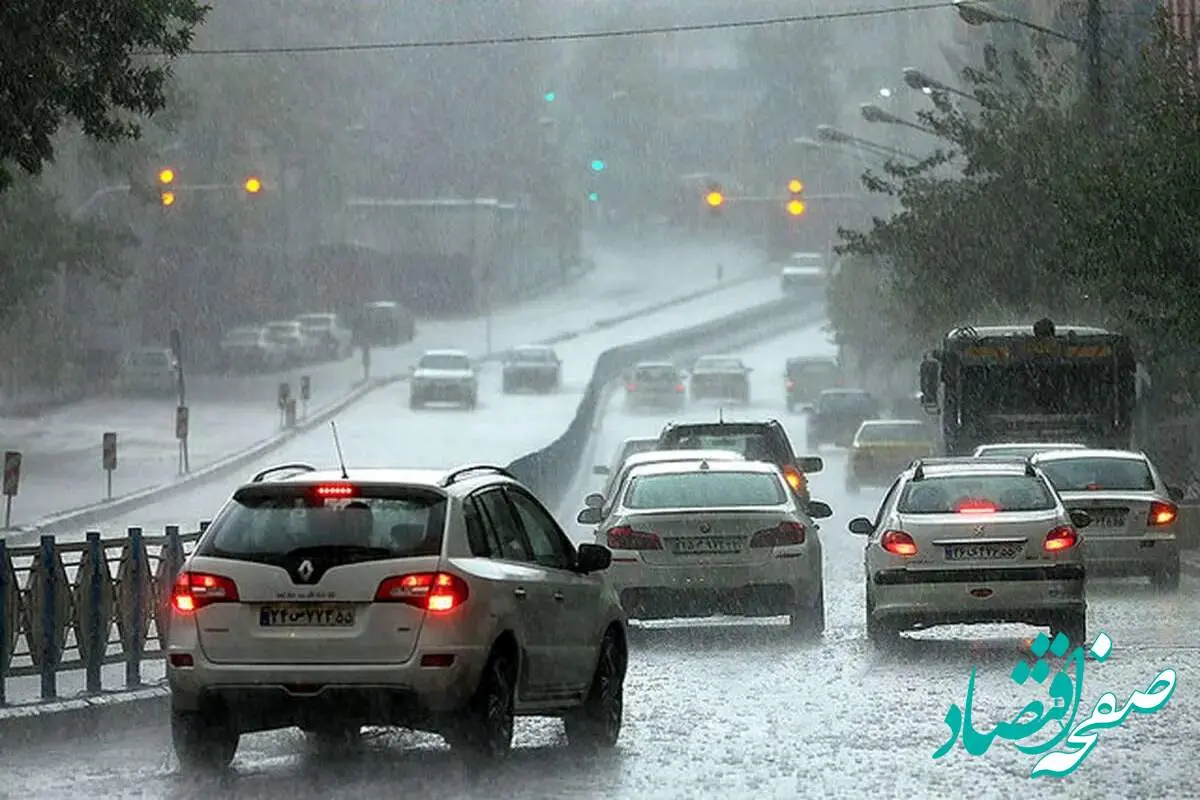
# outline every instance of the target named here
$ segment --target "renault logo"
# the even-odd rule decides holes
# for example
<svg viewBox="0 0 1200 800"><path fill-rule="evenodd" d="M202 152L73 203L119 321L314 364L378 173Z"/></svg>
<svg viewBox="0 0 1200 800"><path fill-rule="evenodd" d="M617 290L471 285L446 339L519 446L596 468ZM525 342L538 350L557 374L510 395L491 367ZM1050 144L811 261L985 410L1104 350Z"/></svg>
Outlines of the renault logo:
<svg viewBox="0 0 1200 800"><path fill-rule="evenodd" d="M974 536L981 536L985 533L985 529L983 525L976 525L972 532Z"/></svg>
<svg viewBox="0 0 1200 800"><path fill-rule="evenodd" d="M706 534L712 531L711 525L708 523L701 523L699 527L700 532Z"/></svg>
<svg viewBox="0 0 1200 800"><path fill-rule="evenodd" d="M314 572L314 567L311 561L305 559L299 566L297 572L302 579L306 581L310 579Z"/></svg>

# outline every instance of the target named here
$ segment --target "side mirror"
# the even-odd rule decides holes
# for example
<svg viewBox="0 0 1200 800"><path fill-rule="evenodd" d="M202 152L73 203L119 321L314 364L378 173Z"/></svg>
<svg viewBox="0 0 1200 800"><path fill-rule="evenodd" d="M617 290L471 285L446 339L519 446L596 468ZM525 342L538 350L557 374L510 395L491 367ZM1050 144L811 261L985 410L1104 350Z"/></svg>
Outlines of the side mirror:
<svg viewBox="0 0 1200 800"><path fill-rule="evenodd" d="M874 524L868 519L864 517L858 517L851 520L847 526L848 530L853 534L867 536L874 532Z"/></svg>
<svg viewBox="0 0 1200 800"><path fill-rule="evenodd" d="M804 474L809 475L823 472L824 464L823 458L816 456L804 456L797 459L797 466Z"/></svg>
<svg viewBox="0 0 1200 800"><path fill-rule="evenodd" d="M920 370L920 380L921 402L924 406L936 405L938 401L938 383L940 372L939 362L932 360L921 361Z"/></svg>
<svg viewBox="0 0 1200 800"><path fill-rule="evenodd" d="M1183 489L1174 486L1167 487L1168 494L1172 501L1178 504L1184 503L1185 493Z"/></svg>
<svg viewBox="0 0 1200 800"><path fill-rule="evenodd" d="M586 507L578 513L576 519L579 524L588 525L598 525L602 520L603 515L601 509L596 507Z"/></svg>
<svg viewBox="0 0 1200 800"><path fill-rule="evenodd" d="M611 551L603 546L590 543L582 543L578 548L575 566L575 571L582 574L587 574L605 570L610 566L612 559Z"/></svg>
<svg viewBox="0 0 1200 800"><path fill-rule="evenodd" d="M819 501L809 501L807 508L807 512L810 517L814 519L825 519L833 516L833 509L826 503Z"/></svg>
<svg viewBox="0 0 1200 800"><path fill-rule="evenodd" d="M586 508L603 508L605 497L600 493L591 493L585 497L584 502Z"/></svg>
<svg viewBox="0 0 1200 800"><path fill-rule="evenodd" d="M1091 524L1092 520L1088 512L1082 509L1070 509L1069 514L1072 524L1078 529L1083 529L1087 527Z"/></svg>
<svg viewBox="0 0 1200 800"><path fill-rule="evenodd" d="M605 465L594 465L592 472L593 475L602 476L606 476L610 474L610 468Z"/></svg>

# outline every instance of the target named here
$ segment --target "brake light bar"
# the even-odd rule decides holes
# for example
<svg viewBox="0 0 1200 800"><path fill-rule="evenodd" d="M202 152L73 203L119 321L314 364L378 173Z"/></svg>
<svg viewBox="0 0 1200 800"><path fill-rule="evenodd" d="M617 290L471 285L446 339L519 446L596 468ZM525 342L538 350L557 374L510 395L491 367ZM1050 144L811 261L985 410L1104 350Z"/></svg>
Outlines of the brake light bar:
<svg viewBox="0 0 1200 800"><path fill-rule="evenodd" d="M1045 538L1043 544L1043 549L1048 552L1060 552L1074 547L1079 541L1079 536L1077 531L1072 526L1059 526L1048 533Z"/></svg>
<svg viewBox="0 0 1200 800"><path fill-rule="evenodd" d="M441 572L415 573L385 578L380 584L375 595L375 602L386 603L403 603L429 612L442 613L451 611L465 603L469 596L468 584L461 578L453 574Z"/></svg>
<svg viewBox="0 0 1200 800"><path fill-rule="evenodd" d="M917 551L917 546L914 539L907 532L896 530L888 530L882 536L880 540L881 547L886 551L894 555L909 557L916 555Z"/></svg>
<svg viewBox="0 0 1200 800"><path fill-rule="evenodd" d="M663 550L661 539L657 534L635 530L627 526L620 526L609 529L606 535L607 545L610 550Z"/></svg>
<svg viewBox="0 0 1200 800"><path fill-rule="evenodd" d="M967 500L956 506L955 511L958 513L970 514L983 513L995 513L998 509L996 505L988 500Z"/></svg>
<svg viewBox="0 0 1200 800"><path fill-rule="evenodd" d="M317 496L324 498L342 498L351 497L356 494L356 487L350 484L326 484L317 486L314 491Z"/></svg>
<svg viewBox="0 0 1200 800"><path fill-rule="evenodd" d="M1170 525L1177 519L1178 513L1178 508L1172 503L1157 501L1151 503L1148 516L1148 526L1155 527Z"/></svg>
<svg viewBox="0 0 1200 800"><path fill-rule="evenodd" d="M238 590L235 581L226 577L214 574L184 571L180 573L174 585L172 593L172 606L179 613L193 613L209 605L220 603L234 603L239 602Z"/></svg>
<svg viewBox="0 0 1200 800"><path fill-rule="evenodd" d="M775 527L758 531L751 537L750 544L751 548L791 546L803 544L806 536L806 528L803 524L793 521L784 521Z"/></svg>

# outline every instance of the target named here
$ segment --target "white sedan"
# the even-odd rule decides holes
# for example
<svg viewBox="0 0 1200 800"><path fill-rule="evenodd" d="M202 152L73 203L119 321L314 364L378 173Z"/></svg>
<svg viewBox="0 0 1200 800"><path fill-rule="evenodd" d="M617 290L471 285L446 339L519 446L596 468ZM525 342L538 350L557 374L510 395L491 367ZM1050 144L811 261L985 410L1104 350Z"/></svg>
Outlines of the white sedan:
<svg viewBox="0 0 1200 800"><path fill-rule="evenodd" d="M790 615L793 630L803 635L821 635L825 626L821 540L814 520L833 515L828 504L813 501L802 509L779 469L771 463L745 461L704 461L650 464L633 469L596 539L614 552L609 576L630 618L644 620L715 615L752 616Z"/></svg>

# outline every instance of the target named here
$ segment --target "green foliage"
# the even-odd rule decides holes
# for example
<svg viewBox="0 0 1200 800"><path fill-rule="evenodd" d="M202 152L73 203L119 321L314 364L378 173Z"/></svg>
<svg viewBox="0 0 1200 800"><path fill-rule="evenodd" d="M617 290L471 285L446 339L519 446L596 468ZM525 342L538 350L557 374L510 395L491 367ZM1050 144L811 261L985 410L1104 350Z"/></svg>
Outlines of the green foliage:
<svg viewBox="0 0 1200 800"><path fill-rule="evenodd" d="M921 122L944 140L943 149L916 166L888 165L882 175L863 176L868 189L894 196L901 210L864 231L844 231L841 252L867 258L877 266L874 282L845 270L834 281L832 318L840 336L848 340L931 342L955 325L1030 319L1045 313L1056 319L1107 324L1136 335L1149 362L1175 359L1200 345L1200 284L1194 278L1200 259L1200 198L1194 187L1200 171L1200 87L1180 55L1186 51L1163 28L1136 60L1108 71L1107 106L1098 110L1079 90L1079 76L1038 48L1033 56L1001 59L992 51L981 69L965 71L962 81L979 103L934 95L933 109L920 115ZM880 286L885 297L860 298L857 293L868 283Z"/></svg>
<svg viewBox="0 0 1200 800"><path fill-rule="evenodd" d="M34 175L54 156L53 137L68 119L78 122L87 136L104 142L138 137L137 117L154 114L163 107L169 71L168 61L187 50L194 29L203 19L208 9L192 0L112 0L108 2L25 0L6 0L0 6L0 191L12 181L11 163Z"/></svg>

